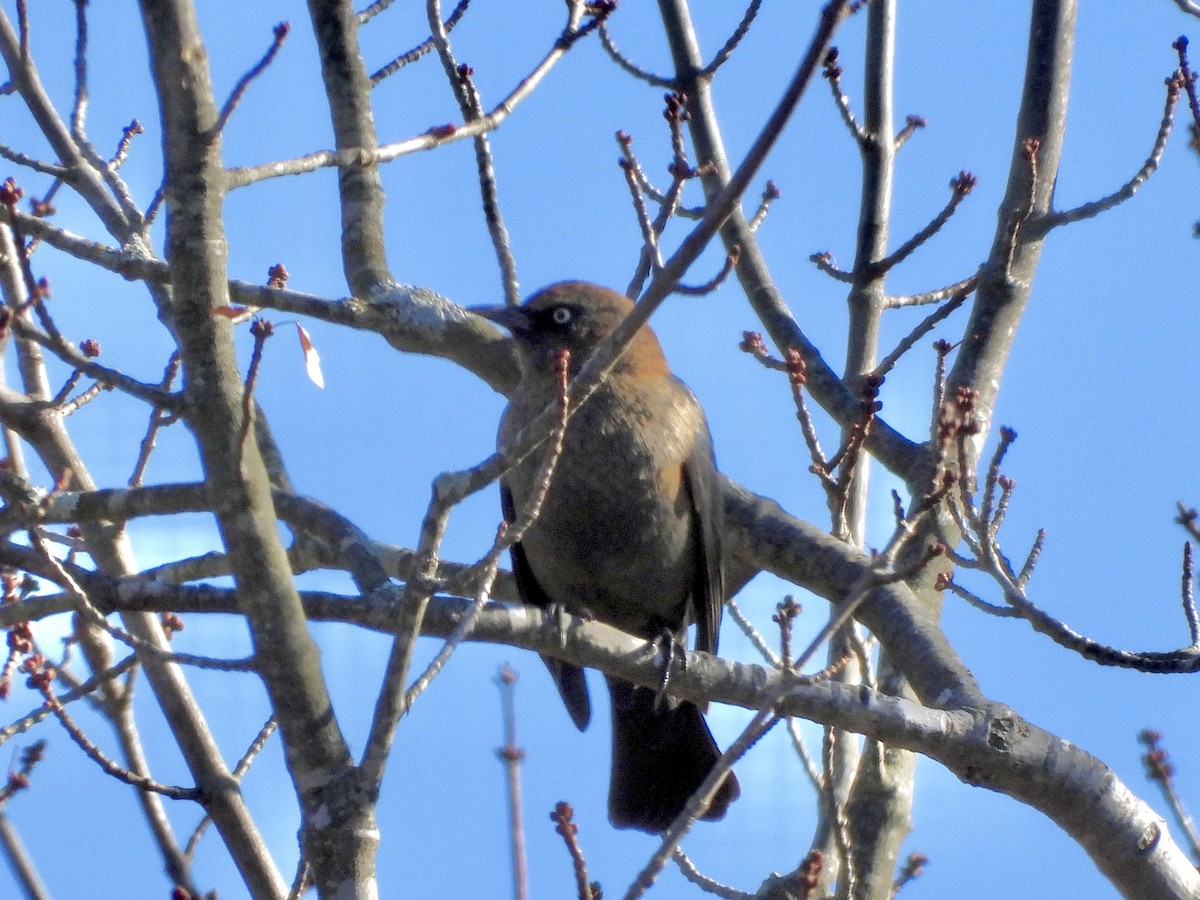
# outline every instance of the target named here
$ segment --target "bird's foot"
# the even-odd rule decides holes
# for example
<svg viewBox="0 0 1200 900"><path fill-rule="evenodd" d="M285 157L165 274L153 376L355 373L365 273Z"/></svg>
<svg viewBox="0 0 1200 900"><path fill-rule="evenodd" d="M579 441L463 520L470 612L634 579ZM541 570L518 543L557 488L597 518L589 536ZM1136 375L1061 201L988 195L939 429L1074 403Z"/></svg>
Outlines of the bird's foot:
<svg viewBox="0 0 1200 900"><path fill-rule="evenodd" d="M663 709L667 701L672 670L677 659L682 670L686 668L686 651L680 638L677 634L669 629L664 628L657 638L652 641L652 646L656 654L661 650L664 654L659 685L656 692L655 709Z"/></svg>
<svg viewBox="0 0 1200 900"><path fill-rule="evenodd" d="M585 608L573 608L569 610L563 603L551 603L545 609L548 622L555 632L559 646L565 648L567 641L568 619L571 615L590 621L595 619L595 615Z"/></svg>

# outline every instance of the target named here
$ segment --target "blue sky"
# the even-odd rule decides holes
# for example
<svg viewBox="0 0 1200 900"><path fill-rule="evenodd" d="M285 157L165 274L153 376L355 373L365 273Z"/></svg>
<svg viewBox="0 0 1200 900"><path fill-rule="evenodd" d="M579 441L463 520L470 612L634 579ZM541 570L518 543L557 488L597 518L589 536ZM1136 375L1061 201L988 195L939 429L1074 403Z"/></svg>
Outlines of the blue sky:
<svg viewBox="0 0 1200 900"><path fill-rule="evenodd" d="M1195 349L1200 343L1194 293L1200 170L1180 128L1158 173L1131 202L1051 235L1003 385L995 420L1020 432L1005 466L1019 484L1002 542L1018 558L1039 527L1049 534L1031 596L1082 632L1129 649L1168 649L1188 642L1177 602L1182 531L1171 523L1176 499L1199 505ZM570 896L572 870L547 815L560 798L574 804L592 876L617 897L657 845L645 835L614 832L604 819L609 745L603 712L586 735L574 731L538 661L522 651L466 646L401 726L380 808L382 897L506 896L508 880L496 667L506 660L516 666L532 897ZM491 449L503 399L446 361L399 355L378 338L306 321L324 361L325 391L307 382L293 337L283 332L269 344L259 392L302 492L335 506L377 539L412 547L434 475L480 461ZM668 162L659 90L629 82L590 40L576 47L493 138L500 193L524 292L570 277L625 287L640 240L611 135L627 130L647 171L658 178ZM981 180L945 231L892 275L893 293L922 291L966 277L986 255L1010 157L1027 27L1027 5L930 2L903 4L898 38L897 115L923 114L930 124L902 149L896 181L893 247L945 204L950 177L967 168ZM1200 801L1194 681L1100 668L1066 653L1018 622L991 619L947 596L944 627L989 696L1104 759L1140 796L1160 805L1142 774L1136 732L1150 726L1165 732L1184 796ZM827 514L796 425L786 383L736 350L742 331L756 325L735 285L703 298L673 298L653 319L673 366L705 404L723 471L802 517L824 524ZM1056 198L1061 209L1105 195L1132 176L1150 149L1175 56L1170 41L1200 28L1167 0L1128 10L1117 4L1084 4L1080 15L1068 133ZM933 860L910 897L1116 896L1080 849L1038 813L921 761L910 849ZM858 155L821 82L810 92L763 171L783 190L759 236L775 277L806 331L840 369L845 327L844 290L806 261L820 250L850 264L858 202ZM56 897L162 896L167 888L128 789L100 776L59 729L47 725L48 753L29 790L7 807ZM263 54L276 21L294 24L284 51L247 94L223 139L227 165L246 165L327 148L332 141L304 4L199 3L219 98ZM384 169L390 263L399 280L428 286L464 305L499 302L500 282L479 207L471 148L465 143L395 161ZM737 766L744 793L723 824L699 826L684 845L703 871L751 892L769 872L794 869L811 836L814 801L782 731L776 731ZM264 282L268 266L283 261L297 290L343 297L334 173L326 171L240 189L226 203L231 276ZM90 137L106 149L135 115L146 127L121 173L144 204L160 182L159 126L134 5L92 11ZM54 282L54 312L70 337L100 339L107 364L156 381L170 348L141 289L43 250L34 265ZM817 3L769 3L713 90L732 158L747 146L808 41ZM453 37L459 59L473 66L486 106L499 100L546 49L561 26L562 4L477 2ZM345 626L316 626L342 727L356 750L363 743L387 642ZM429 58L378 87L374 114L382 141L397 140L459 117L436 60ZM95 477L106 487L125 483L147 414L137 403L107 394L71 421ZM198 672L193 678L230 762L236 761L267 713L254 677ZM246 793L285 874L294 866L297 816L276 740L247 777ZM919 438L927 427L934 356L924 341L888 379L882 398L888 422ZM214 547L213 528L198 515L131 526L140 564L147 566ZM33 4L33 51L53 96L70 103L69 9ZM363 48L373 68L423 38L423 4L399 3L364 29ZM612 20L614 40L642 65L665 72L668 56L650 5L627 0ZM500 513L491 491L456 510L444 550L449 559L474 559L487 548ZM238 619L190 617L180 649L233 657L249 649ZM148 482L194 481L199 473L189 436L172 428L150 466ZM211 833L197 858L196 881L228 898L245 893ZM37 155L43 149L13 97L0 97L0 142ZM846 92L859 103L864 16L838 33ZM773 605L796 588L761 576L737 600L767 630ZM738 19L735 5L696 3L702 45L711 53ZM187 780L142 694L154 772L164 782ZM889 480L878 471L869 540L882 543L890 529ZM103 239L89 211L62 192L58 225ZM721 744L733 739L748 713L715 708L709 718ZM727 621L722 654L755 662L754 650ZM902 337L921 314L899 310L885 324L885 347ZM824 620L824 602L802 594L809 632ZM182 804L171 813L184 838L198 814ZM7 702L13 719L35 703L23 689ZM308 575L304 585L349 589L344 578ZM657 896L690 895L672 870ZM702 281L720 262L708 253L691 280ZM46 622L37 636L52 647L62 626ZM46 185L8 165L31 195ZM957 313L941 334L955 340L966 317ZM0 868L0 897L15 890Z"/></svg>

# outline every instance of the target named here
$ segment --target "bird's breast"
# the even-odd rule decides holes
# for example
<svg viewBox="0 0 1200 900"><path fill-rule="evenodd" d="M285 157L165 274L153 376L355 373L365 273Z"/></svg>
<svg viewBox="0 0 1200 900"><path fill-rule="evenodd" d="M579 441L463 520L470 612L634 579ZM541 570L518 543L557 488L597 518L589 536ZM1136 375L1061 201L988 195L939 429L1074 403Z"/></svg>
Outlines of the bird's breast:
<svg viewBox="0 0 1200 900"><path fill-rule="evenodd" d="M699 406L682 383L671 379L609 380L572 416L541 513L522 542L531 569L548 597L570 608L584 609L619 628L648 636L682 625L694 572L693 509L682 476L682 467L704 425ZM518 511L530 496L545 452L541 449L505 477ZM538 401L523 403L518 400L511 405L502 425L501 441L511 438L544 408Z"/></svg>

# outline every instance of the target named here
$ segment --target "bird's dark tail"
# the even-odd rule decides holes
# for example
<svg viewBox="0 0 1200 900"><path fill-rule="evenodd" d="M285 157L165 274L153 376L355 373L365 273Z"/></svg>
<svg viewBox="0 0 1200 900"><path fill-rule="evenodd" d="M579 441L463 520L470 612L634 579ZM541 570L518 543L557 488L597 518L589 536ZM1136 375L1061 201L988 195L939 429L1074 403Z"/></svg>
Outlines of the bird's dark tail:
<svg viewBox="0 0 1200 900"><path fill-rule="evenodd" d="M717 761L720 752L697 705L667 697L659 704L656 691L608 677L613 719L613 747L609 802L609 819L616 828L634 828L653 833L664 832L683 809L689 797L698 789ZM737 779L729 772L702 819L715 820L722 818L728 807L740 794Z"/></svg>

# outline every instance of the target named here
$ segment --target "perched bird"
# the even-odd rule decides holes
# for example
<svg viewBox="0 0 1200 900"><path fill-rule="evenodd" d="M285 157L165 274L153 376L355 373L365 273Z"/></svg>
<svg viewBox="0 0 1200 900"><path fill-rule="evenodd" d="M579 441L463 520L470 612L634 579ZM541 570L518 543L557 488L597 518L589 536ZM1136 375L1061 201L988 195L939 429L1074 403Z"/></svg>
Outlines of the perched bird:
<svg viewBox="0 0 1200 900"><path fill-rule="evenodd" d="M643 326L606 380L568 422L563 447L538 519L510 553L519 593L525 602L540 607L558 605L573 613L587 615L648 640L685 633L690 622L697 625L696 648L715 654L724 596L721 547L723 510L707 423L699 403L688 388L671 374L658 340L648 326ZM666 829L714 766L720 753L697 705L607 676L613 716L613 751L608 814L613 825L656 833ZM560 351L569 350L569 375L576 374L601 340L612 333L632 307L631 301L612 290L582 282L563 282L536 293L522 305L475 310L513 333L522 373L502 421L498 441L502 447L553 402L559 391L554 365ZM545 657L573 721L582 731L590 721L590 702L582 669ZM504 477L501 487L504 516L510 523L532 493L543 453L533 453ZM702 819L719 819L741 791L730 772Z"/></svg>

